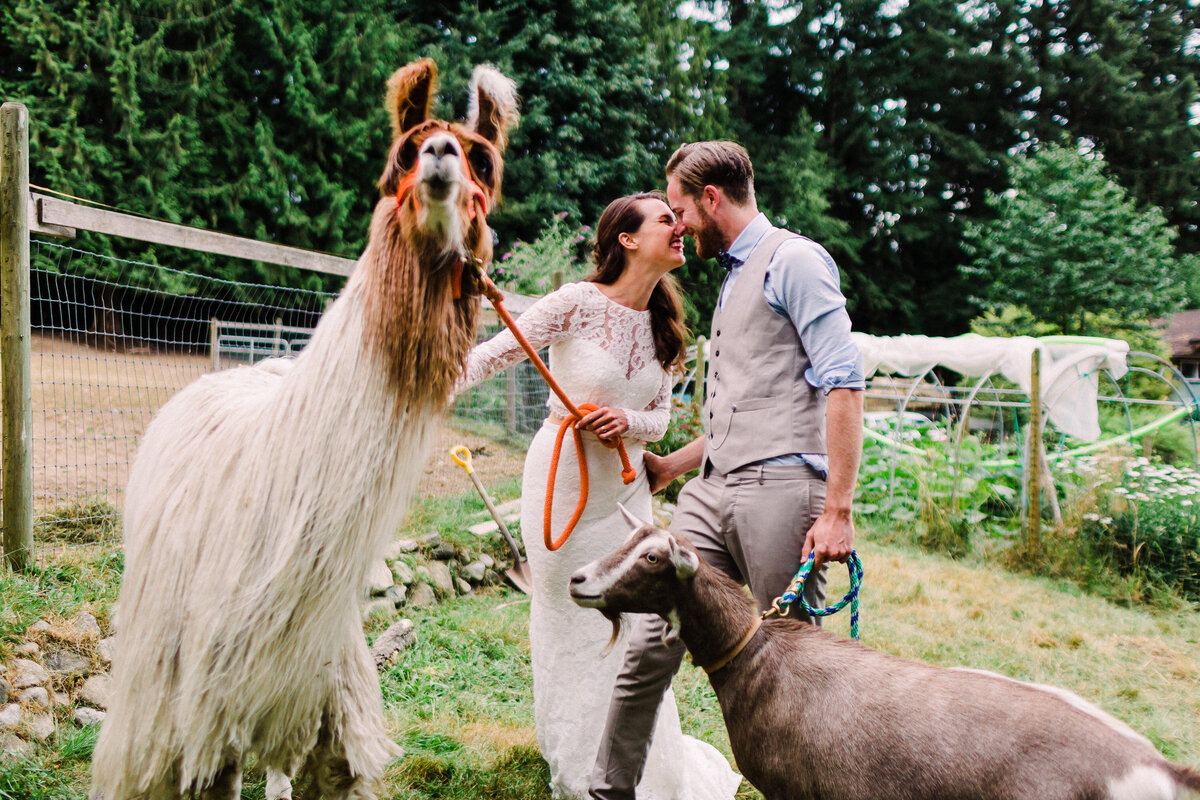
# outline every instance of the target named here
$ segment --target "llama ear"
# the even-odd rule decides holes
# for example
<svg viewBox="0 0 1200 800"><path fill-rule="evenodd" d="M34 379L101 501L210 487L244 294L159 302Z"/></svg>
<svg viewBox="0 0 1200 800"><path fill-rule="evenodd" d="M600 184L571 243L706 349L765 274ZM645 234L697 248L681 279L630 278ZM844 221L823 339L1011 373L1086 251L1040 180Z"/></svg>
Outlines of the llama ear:
<svg viewBox="0 0 1200 800"><path fill-rule="evenodd" d="M400 68L389 79L387 85L387 95L385 104L391 116L393 136L397 138L429 117L432 102L436 92L437 80L437 66L431 59L422 59Z"/></svg>
<svg viewBox="0 0 1200 800"><path fill-rule="evenodd" d="M641 528L649 525L649 523L643 521L631 512L622 504L618 502L618 507L622 513L626 521L630 526L633 531L639 530Z"/></svg>
<svg viewBox="0 0 1200 800"><path fill-rule="evenodd" d="M519 117L515 83L493 67L486 65L478 65L472 75L469 93L469 103L466 124L484 138L491 142L501 151L506 148L508 131L516 124Z"/></svg>
<svg viewBox="0 0 1200 800"><path fill-rule="evenodd" d="M693 550L684 546L672 535L670 542L670 561L675 568L677 577L681 580L686 580L694 576L699 567L699 555Z"/></svg>

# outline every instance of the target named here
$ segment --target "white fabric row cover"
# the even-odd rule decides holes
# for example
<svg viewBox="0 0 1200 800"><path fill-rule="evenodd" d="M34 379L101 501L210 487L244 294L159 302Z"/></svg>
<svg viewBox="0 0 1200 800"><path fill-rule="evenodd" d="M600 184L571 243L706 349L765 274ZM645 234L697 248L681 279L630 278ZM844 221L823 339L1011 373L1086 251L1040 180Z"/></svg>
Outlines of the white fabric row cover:
<svg viewBox="0 0 1200 800"><path fill-rule="evenodd" d="M863 357L864 375L889 374L912 377L921 375L937 365L968 377L980 378L998 373L1028 394L1031 388L1032 352L1040 350L1040 395L1049 422L1060 431L1084 441L1096 441L1100 435L1097 404L1099 371L1106 370L1117 380L1127 372L1128 344L1121 340L1086 337L986 337L974 334L945 338L909 335L891 337L875 336L857 332L852 335Z"/></svg>

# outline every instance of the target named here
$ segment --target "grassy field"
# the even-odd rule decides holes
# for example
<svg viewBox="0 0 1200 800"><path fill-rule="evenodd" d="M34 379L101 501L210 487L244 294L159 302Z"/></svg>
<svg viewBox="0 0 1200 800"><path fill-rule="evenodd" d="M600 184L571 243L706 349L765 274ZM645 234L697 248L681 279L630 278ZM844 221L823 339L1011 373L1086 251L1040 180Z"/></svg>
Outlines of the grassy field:
<svg viewBox="0 0 1200 800"><path fill-rule="evenodd" d="M1020 576L982 562L956 561L899 545L873 543L870 531L862 531L859 546L866 570L863 616L863 641L887 652L932 663L992 669L1014 677L1066 686L1105 708L1147 735L1172 759L1200 768L1200 614L1194 609L1151 610L1120 607L1081 593L1071 585ZM419 641L382 675L386 711L393 737L408 753L389 770L386 796L394 800L548 798L547 770L536 750L528 660L528 600L510 590L494 590L411 613ZM105 621L115 595L121 560L117 551L70 552L31 578L7 578L0 590L0 658L7 661L24 628L41 617L68 618L83 608ZM0 799L9 800L82 800L86 795L87 769L95 731L60 719L58 735L29 761L0 763ZM714 697L702 674L687 664L675 682L685 730L730 753ZM243 797L254 800L264 796L261 775L249 771ZM422 509L419 525L434 524L444 511ZM845 634L848 621L843 613L830 619L829 628ZM836 572L831 583L831 596L840 596L847 578ZM744 783L741 798L760 797ZM372 638L384 623L368 630Z"/></svg>

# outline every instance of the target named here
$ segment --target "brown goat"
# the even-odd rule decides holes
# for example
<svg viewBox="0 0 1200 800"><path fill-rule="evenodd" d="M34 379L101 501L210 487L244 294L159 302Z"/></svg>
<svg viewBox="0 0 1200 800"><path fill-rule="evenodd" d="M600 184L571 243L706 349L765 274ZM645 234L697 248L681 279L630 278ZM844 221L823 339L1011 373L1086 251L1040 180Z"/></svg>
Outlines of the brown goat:
<svg viewBox="0 0 1200 800"><path fill-rule="evenodd" d="M576 604L601 610L617 626L621 613L654 613L666 618L699 665L709 665L711 682L721 706L735 758L745 777L769 800L901 798L915 800L1175 800L1185 788L1200 793L1200 772L1168 762L1147 739L1076 695L1054 687L1029 684L984 671L942 668L899 659L797 620L774 618L760 624L751 600L736 582L705 562L686 539L625 514L635 531L618 551L575 572L569 589Z"/></svg>

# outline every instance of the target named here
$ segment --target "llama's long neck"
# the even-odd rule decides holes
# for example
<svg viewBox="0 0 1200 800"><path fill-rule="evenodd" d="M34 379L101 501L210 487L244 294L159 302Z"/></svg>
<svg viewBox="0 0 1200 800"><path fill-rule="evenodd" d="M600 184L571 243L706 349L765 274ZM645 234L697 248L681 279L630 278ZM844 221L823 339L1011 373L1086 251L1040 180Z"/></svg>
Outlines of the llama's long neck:
<svg viewBox="0 0 1200 800"><path fill-rule="evenodd" d="M364 571L386 537L392 535L419 480L445 406L473 338L477 298L453 301L448 276L431 273L420 248L398 236L391 214L392 205L383 216L377 209L370 243L341 296L326 313L312 339L278 389L275 424L291 431L286 457L274 453L281 486L290 487L289 510L295 543L311 551L314 559L329 558L332 568ZM344 582L355 590L362 583L352 574Z"/></svg>
<svg viewBox="0 0 1200 800"><path fill-rule="evenodd" d="M701 561L696 574L681 587L676 605L680 626L680 636L696 663L702 665L715 663L738 643L754 623L756 612L751 601L740 586L715 567Z"/></svg>

